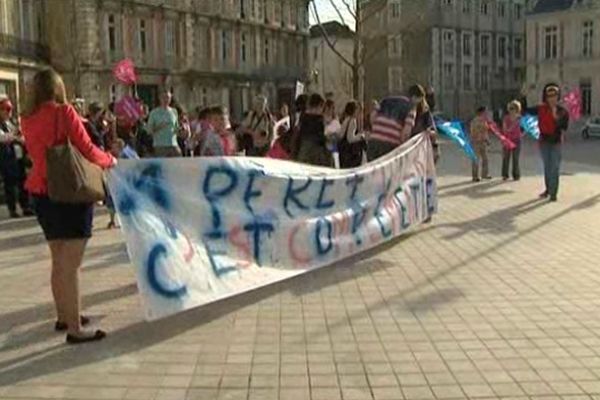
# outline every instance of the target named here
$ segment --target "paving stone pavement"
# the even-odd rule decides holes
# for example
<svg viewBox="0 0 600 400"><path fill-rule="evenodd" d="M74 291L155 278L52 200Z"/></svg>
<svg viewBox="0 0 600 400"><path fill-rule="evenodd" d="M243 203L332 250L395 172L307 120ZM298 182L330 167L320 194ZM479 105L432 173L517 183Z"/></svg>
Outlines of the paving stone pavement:
<svg viewBox="0 0 600 400"><path fill-rule="evenodd" d="M440 169L440 211L433 224L371 252L312 273L154 323L143 322L134 279L119 231L105 231L106 216L100 212L81 275L86 313L111 334L103 343L70 348L63 344L64 337L54 333L47 252L35 220L0 220L0 399L275 400L508 399L600 399L600 270L597 246L600 240L600 141L585 143L574 140L565 147L565 174L559 203L551 204L536 200L541 184L538 159L531 144L524 151L524 178L519 182L492 181L474 185L469 182L469 163L451 146L446 144ZM495 171L500 166L497 149L491 156Z"/></svg>

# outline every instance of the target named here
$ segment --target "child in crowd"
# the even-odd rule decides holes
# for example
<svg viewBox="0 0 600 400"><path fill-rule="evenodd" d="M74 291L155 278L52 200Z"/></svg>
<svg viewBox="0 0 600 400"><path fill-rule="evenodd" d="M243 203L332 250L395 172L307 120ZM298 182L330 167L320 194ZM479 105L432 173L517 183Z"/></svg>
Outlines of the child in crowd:
<svg viewBox="0 0 600 400"><path fill-rule="evenodd" d="M472 177L474 182L480 182L482 178L487 180L492 179L489 173L488 148L489 144L489 126L486 107L482 106L477 109L477 113L470 126L470 136L473 148L478 159L472 163Z"/></svg>

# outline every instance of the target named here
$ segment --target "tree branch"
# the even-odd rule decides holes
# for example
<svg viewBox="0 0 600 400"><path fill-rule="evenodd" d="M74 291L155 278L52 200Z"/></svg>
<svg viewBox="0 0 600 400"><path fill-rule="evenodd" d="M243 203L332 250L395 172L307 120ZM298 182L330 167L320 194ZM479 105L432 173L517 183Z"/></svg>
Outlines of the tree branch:
<svg viewBox="0 0 600 400"><path fill-rule="evenodd" d="M329 0L331 5L336 12L338 16L343 24L343 25L347 25L343 15L337 6L335 5L334 0Z"/></svg>
<svg viewBox="0 0 600 400"><path fill-rule="evenodd" d="M348 2L347 0L342 0L342 2L345 6L351 16L356 20L358 17L356 10L353 10L351 6ZM358 7L358 2L357 5Z"/></svg>
<svg viewBox="0 0 600 400"><path fill-rule="evenodd" d="M319 14L314 0L312 0L313 12L317 21L317 25L318 25L325 41L334 54L335 54L347 65L352 68L354 68L354 64L351 62L342 54L337 50L328 35L321 22Z"/></svg>

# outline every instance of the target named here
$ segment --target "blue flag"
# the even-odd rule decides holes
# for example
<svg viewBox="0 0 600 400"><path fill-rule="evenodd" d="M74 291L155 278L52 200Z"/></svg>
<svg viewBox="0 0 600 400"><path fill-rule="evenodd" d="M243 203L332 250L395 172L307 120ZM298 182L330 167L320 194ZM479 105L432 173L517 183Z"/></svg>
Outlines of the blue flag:
<svg viewBox="0 0 600 400"><path fill-rule="evenodd" d="M534 139L539 141L540 133L538 117L530 114L525 114L521 119L520 125L524 132Z"/></svg>
<svg viewBox="0 0 600 400"><path fill-rule="evenodd" d="M473 161L477 161L477 157L472 146L468 136L465 132L465 130L461 122L457 120L451 121L445 121L436 118L435 122L438 132L446 136L459 145L459 146L469 158Z"/></svg>

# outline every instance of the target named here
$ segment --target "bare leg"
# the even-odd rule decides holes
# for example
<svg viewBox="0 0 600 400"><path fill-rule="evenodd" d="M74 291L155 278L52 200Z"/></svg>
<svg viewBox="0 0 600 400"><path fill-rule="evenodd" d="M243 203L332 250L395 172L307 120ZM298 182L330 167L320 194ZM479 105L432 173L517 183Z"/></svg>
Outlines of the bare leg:
<svg viewBox="0 0 600 400"><path fill-rule="evenodd" d="M62 277L63 286L64 290L65 320L68 326L68 334L77 336L81 336L80 313L79 270L83 257L87 240L83 239L77 239L75 240L68 240L63 242L64 246L61 256L63 272Z"/></svg>
<svg viewBox="0 0 600 400"><path fill-rule="evenodd" d="M64 303L63 293L64 294L62 271L62 267L60 263L63 246L63 241L49 241L48 243L51 253L52 266L51 275L51 284L52 292L56 309L57 319L60 322L65 322Z"/></svg>

